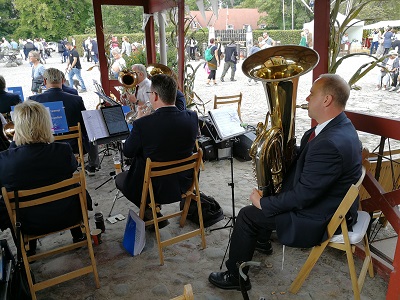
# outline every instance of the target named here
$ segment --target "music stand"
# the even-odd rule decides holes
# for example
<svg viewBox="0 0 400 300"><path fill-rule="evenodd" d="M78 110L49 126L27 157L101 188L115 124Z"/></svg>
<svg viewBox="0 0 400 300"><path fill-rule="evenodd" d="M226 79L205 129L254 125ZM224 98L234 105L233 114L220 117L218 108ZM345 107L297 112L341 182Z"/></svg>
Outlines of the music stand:
<svg viewBox="0 0 400 300"><path fill-rule="evenodd" d="M232 216L228 217L228 221L224 226L217 228L212 229L209 231L213 231L226 228L232 228L235 224L235 220L236 216L235 211L234 180L233 155L233 151L234 143L238 141L237 137L247 132L241 125L241 121L238 114L236 107L226 107L224 108L214 109L209 112L210 119L212 124L216 130L214 131L209 129L210 133L213 132L212 136L216 144L227 141L231 143L231 149L229 158L231 167L231 180L228 184L231 188Z"/></svg>

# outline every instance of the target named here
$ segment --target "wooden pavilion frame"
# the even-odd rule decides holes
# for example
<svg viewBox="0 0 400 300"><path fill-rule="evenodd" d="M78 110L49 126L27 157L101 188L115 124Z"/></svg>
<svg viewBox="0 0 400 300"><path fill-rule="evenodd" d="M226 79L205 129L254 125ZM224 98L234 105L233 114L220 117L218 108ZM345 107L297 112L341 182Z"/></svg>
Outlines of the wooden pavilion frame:
<svg viewBox="0 0 400 300"><path fill-rule="evenodd" d="M96 30L99 48L99 55L101 79L101 83L106 93L112 93L119 96L119 92L115 87L120 85L117 80L109 80L105 50L103 46L105 41L104 37L101 6L104 5L120 5L143 6L144 13L150 14L174 7L178 7L178 41L179 45L184 45L184 0L93 0L94 13ZM363 208L369 212L376 210L381 210L396 232L399 236L400 230L400 214L396 206L400 204L400 189L385 193L372 174L368 173L363 183L371 198L363 201ZM314 40L319 42L314 44L314 49L320 54L320 59L319 63L313 71L313 79L315 80L319 75L328 72L328 55L330 30L329 26L330 10L330 0L319 0L315 1L314 12ZM383 138L389 138L400 140L400 121L381 117L352 112L346 112L348 116L358 130L380 136ZM400 241L398 238L393 264L393 269L390 275L389 285L387 295L387 299L398 299L400 295L400 254ZM145 28L146 50L148 63L156 63L156 58L155 38L154 35L155 29L153 16L151 16ZM178 59L178 81L180 86L183 87L184 72L184 59ZM178 57L184 57L185 47L179 47L178 52Z"/></svg>

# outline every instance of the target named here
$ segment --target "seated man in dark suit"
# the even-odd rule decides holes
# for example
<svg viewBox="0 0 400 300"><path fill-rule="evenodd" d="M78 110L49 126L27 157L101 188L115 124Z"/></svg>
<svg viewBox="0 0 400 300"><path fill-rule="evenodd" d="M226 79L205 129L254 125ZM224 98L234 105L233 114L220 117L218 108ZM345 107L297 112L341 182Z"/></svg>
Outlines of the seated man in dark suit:
<svg viewBox="0 0 400 300"><path fill-rule="evenodd" d="M315 246L326 240L326 227L351 185L357 182L362 173L361 156L361 146L356 130L344 112L346 103L350 93L350 87L341 77L335 74L323 74L314 83L307 98L309 117L317 121L318 125L305 133L301 141L295 161L293 162L284 179L281 192L275 195L261 197L258 189L253 189L250 198L252 205L242 208L238 215L231 238L229 258L226 262L227 271L210 273L209 280L212 284L223 289L240 289L238 279L239 275L238 268L239 263L252 260L253 254L255 249L268 254L272 254L272 248L269 239L272 231L276 230L279 241L284 245L306 248ZM354 225L357 220L358 201L355 202L346 216L349 226ZM252 287L248 278L245 284L247 291Z"/></svg>
<svg viewBox="0 0 400 300"><path fill-rule="evenodd" d="M11 93L9 93L5 91L6 85L5 79L1 74L0 77L0 113L5 114L10 113L11 109L11 106L14 106L21 102L19 95Z"/></svg>
<svg viewBox="0 0 400 300"><path fill-rule="evenodd" d="M44 83L48 89L44 93L31 96L28 99L34 100L40 103L60 101L63 102L68 125L69 127L77 125L78 121L81 125L83 138L83 143L85 150L88 154L88 165L85 169L88 175L91 176L95 175L96 169L99 168L99 164L98 147L92 143L89 142L86 131L81 112L82 111L86 110L82 97L64 92L61 88L63 79L62 71L54 68L49 68L43 73ZM78 152L78 146L75 139L69 142L75 154Z"/></svg>
<svg viewBox="0 0 400 300"><path fill-rule="evenodd" d="M120 174L116 178L116 187L131 201L137 206L140 206L146 160L149 156L153 161L169 161L181 159L190 156L194 148L198 130L198 118L195 112L188 110L180 111L175 105L177 89L177 85L174 79L167 75L162 74L151 77L150 98L150 102L155 112L149 115L143 116L143 110L144 106L139 107L138 117L133 123L133 128L125 143L123 151L125 156L133 159L130 169ZM190 171L188 175L183 173L160 178L153 181L156 200L159 204L171 203L180 200L182 192L186 192L192 180ZM168 224L168 221L160 224L160 228Z"/></svg>

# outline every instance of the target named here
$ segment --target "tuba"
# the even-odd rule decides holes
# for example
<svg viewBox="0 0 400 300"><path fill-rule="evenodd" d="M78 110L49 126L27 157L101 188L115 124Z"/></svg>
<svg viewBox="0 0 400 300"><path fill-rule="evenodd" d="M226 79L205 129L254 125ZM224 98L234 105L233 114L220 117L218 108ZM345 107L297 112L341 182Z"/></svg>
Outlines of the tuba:
<svg viewBox="0 0 400 300"><path fill-rule="evenodd" d="M243 62L242 69L243 73L250 78L262 82L267 98L269 111L266 116L265 123L259 122L256 129L256 137L249 151L249 155L252 159L253 168L257 181L258 188L264 196L273 195L280 191L285 173L290 166L296 154L295 125L295 116L297 89L299 77L312 70L317 64L319 60L319 54L310 48L300 46L275 46L257 52L250 56Z"/></svg>
<svg viewBox="0 0 400 300"><path fill-rule="evenodd" d="M162 64L156 63L152 63L154 64L148 64L147 68L146 69L148 76L151 77L155 75L164 74L174 77L174 72L167 66Z"/></svg>

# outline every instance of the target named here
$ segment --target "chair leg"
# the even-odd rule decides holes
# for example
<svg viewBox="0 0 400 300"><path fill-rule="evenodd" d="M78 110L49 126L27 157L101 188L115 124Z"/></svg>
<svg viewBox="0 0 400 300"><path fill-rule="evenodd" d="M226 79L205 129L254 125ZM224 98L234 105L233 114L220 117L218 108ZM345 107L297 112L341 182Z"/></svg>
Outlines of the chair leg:
<svg viewBox="0 0 400 300"><path fill-rule="evenodd" d="M294 294L296 294L299 290L310 273L312 269L316 263L329 242L329 240L327 240L319 246L317 246L313 247L306 261L298 274L296 278L291 285L289 291Z"/></svg>
<svg viewBox="0 0 400 300"><path fill-rule="evenodd" d="M20 234L20 241L21 253L25 271L27 278L32 300L37 300L36 295L32 278L30 270L30 265L27 257L24 243L22 234L21 236Z"/></svg>
<svg viewBox="0 0 400 300"><path fill-rule="evenodd" d="M372 258L369 246L369 242L367 234L364 237L364 247L366 258L368 255L369 259L369 263L368 266L369 275L372 279L374 276L374 272L373 267Z"/></svg>

